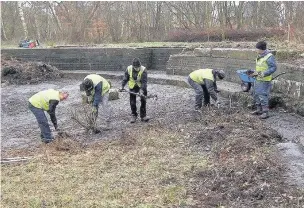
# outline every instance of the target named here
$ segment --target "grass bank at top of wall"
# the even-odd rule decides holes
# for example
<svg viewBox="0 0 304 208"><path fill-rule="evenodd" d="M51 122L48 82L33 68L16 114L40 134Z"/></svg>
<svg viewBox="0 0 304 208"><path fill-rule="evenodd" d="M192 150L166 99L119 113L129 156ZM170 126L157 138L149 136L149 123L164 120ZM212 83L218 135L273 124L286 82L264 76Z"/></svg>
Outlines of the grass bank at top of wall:
<svg viewBox="0 0 304 208"><path fill-rule="evenodd" d="M254 49L256 42L235 42L231 41L213 42L141 42L119 43L102 43L98 44L90 43L68 43L52 41L41 41L41 46L39 47L46 48L51 48L60 46L65 47L63 46L86 47L84 46L91 47L107 47L111 48L140 47L175 47L196 48L204 47L219 48L249 48ZM304 44L300 44L292 42L281 42L273 40L267 41L269 49L276 50L304 50ZM5 49L6 48L18 48L18 41L1 41L1 48Z"/></svg>

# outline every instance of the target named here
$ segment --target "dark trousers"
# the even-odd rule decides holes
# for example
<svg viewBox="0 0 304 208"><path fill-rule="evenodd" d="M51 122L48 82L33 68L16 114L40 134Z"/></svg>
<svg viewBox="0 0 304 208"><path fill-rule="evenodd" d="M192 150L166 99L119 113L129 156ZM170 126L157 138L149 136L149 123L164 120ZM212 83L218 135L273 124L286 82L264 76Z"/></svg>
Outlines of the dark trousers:
<svg viewBox="0 0 304 208"><path fill-rule="evenodd" d="M196 107L201 108L202 106L202 98L204 98L204 104L205 106L210 104L210 95L206 86L205 85L201 85L195 82L189 77L187 78L188 82L191 87L194 88L196 94L195 99L196 103L195 104Z"/></svg>
<svg viewBox="0 0 304 208"><path fill-rule="evenodd" d="M130 103L132 114L132 115L137 117L138 116L136 104L136 97L138 96L131 94L130 95ZM141 101L140 112L140 117L142 118L146 116L146 100L143 98L141 98L140 101ZM136 86L132 89L130 89L131 92L138 93L140 90L141 89L137 86ZM147 92L145 90L144 95L147 96Z"/></svg>
<svg viewBox="0 0 304 208"><path fill-rule="evenodd" d="M36 118L40 128L41 134L41 138L43 142L49 142L54 139L53 138L48 122L48 121L45 115L44 110L34 107L30 102L29 104L29 108L33 113Z"/></svg>
<svg viewBox="0 0 304 208"><path fill-rule="evenodd" d="M205 106L210 104L210 95L206 86L205 85L201 85L203 89L204 95L204 104Z"/></svg>

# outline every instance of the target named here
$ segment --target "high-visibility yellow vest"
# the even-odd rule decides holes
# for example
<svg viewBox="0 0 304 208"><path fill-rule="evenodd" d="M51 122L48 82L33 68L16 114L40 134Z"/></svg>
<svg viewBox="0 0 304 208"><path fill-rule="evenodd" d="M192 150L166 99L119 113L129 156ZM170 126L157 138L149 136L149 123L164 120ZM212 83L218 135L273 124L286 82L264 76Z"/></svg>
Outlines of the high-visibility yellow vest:
<svg viewBox="0 0 304 208"><path fill-rule="evenodd" d="M213 69L199 69L194 71L189 75L192 80L197 83L201 85L205 84L204 83L204 79L206 79L214 81L214 76L212 72Z"/></svg>
<svg viewBox="0 0 304 208"><path fill-rule="evenodd" d="M264 72L268 70L268 66L267 62L268 58L269 58L274 55L270 53L269 53L267 55L259 59L256 59L256 71L259 72ZM257 77L257 80L262 81L271 81L272 79L272 75L267 76L262 78Z"/></svg>
<svg viewBox="0 0 304 208"><path fill-rule="evenodd" d="M87 76L83 79L88 79L92 80L93 84L93 88L91 93L93 96L95 92L94 88L95 90L96 85L98 85L101 81L102 83L102 95L103 95L109 91L110 89L110 85L108 81L99 75L95 74L91 74Z"/></svg>
<svg viewBox="0 0 304 208"><path fill-rule="evenodd" d="M133 66L131 65L127 67L128 72L129 76L129 78L128 85L130 89L133 89L134 88L136 84L140 87L141 87L141 79L143 72L147 69L143 66L140 66L140 69L137 76L137 80L134 80L133 77Z"/></svg>
<svg viewBox="0 0 304 208"><path fill-rule="evenodd" d="M47 111L49 110L49 101L51 100L55 100L60 101L59 92L59 91L52 89L47 90L41 91L32 96L29 100L29 101L34 107Z"/></svg>

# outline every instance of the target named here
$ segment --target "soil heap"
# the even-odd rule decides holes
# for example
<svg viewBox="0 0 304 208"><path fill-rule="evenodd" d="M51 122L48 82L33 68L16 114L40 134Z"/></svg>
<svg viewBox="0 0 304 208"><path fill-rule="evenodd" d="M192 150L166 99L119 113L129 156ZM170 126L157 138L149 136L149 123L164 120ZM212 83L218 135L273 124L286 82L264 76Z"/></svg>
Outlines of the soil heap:
<svg viewBox="0 0 304 208"><path fill-rule="evenodd" d="M59 79L63 77L63 74L54 66L49 65L42 62L29 62L21 61L13 59L8 59L2 58L1 61L1 83L12 84L24 85L25 84L36 84L45 81L50 80L54 80Z"/></svg>

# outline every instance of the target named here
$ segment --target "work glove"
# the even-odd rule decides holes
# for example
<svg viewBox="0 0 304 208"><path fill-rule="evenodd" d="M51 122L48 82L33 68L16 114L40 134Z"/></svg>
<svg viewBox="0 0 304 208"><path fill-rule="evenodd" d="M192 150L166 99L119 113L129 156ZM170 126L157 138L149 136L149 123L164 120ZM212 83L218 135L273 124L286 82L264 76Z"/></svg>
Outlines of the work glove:
<svg viewBox="0 0 304 208"><path fill-rule="evenodd" d="M91 104L92 102L93 104L94 98L93 94L92 96L88 96L87 99L87 103Z"/></svg>
<svg viewBox="0 0 304 208"><path fill-rule="evenodd" d="M258 72L254 71L253 73L249 74L250 77L254 77L258 76Z"/></svg>
<svg viewBox="0 0 304 208"><path fill-rule="evenodd" d="M144 90L142 89L140 89L140 94L143 95L144 95Z"/></svg>
<svg viewBox="0 0 304 208"><path fill-rule="evenodd" d="M215 106L218 108L220 108L220 102L218 100L215 102Z"/></svg>
<svg viewBox="0 0 304 208"><path fill-rule="evenodd" d="M263 72L258 72L256 71L248 76L252 77L256 77L263 78L264 76Z"/></svg>
<svg viewBox="0 0 304 208"><path fill-rule="evenodd" d="M262 72L258 72L258 76L259 78L263 78L264 77L264 73Z"/></svg>
<svg viewBox="0 0 304 208"><path fill-rule="evenodd" d="M94 106L92 108L92 113L97 114L98 109L96 108L98 107Z"/></svg>

